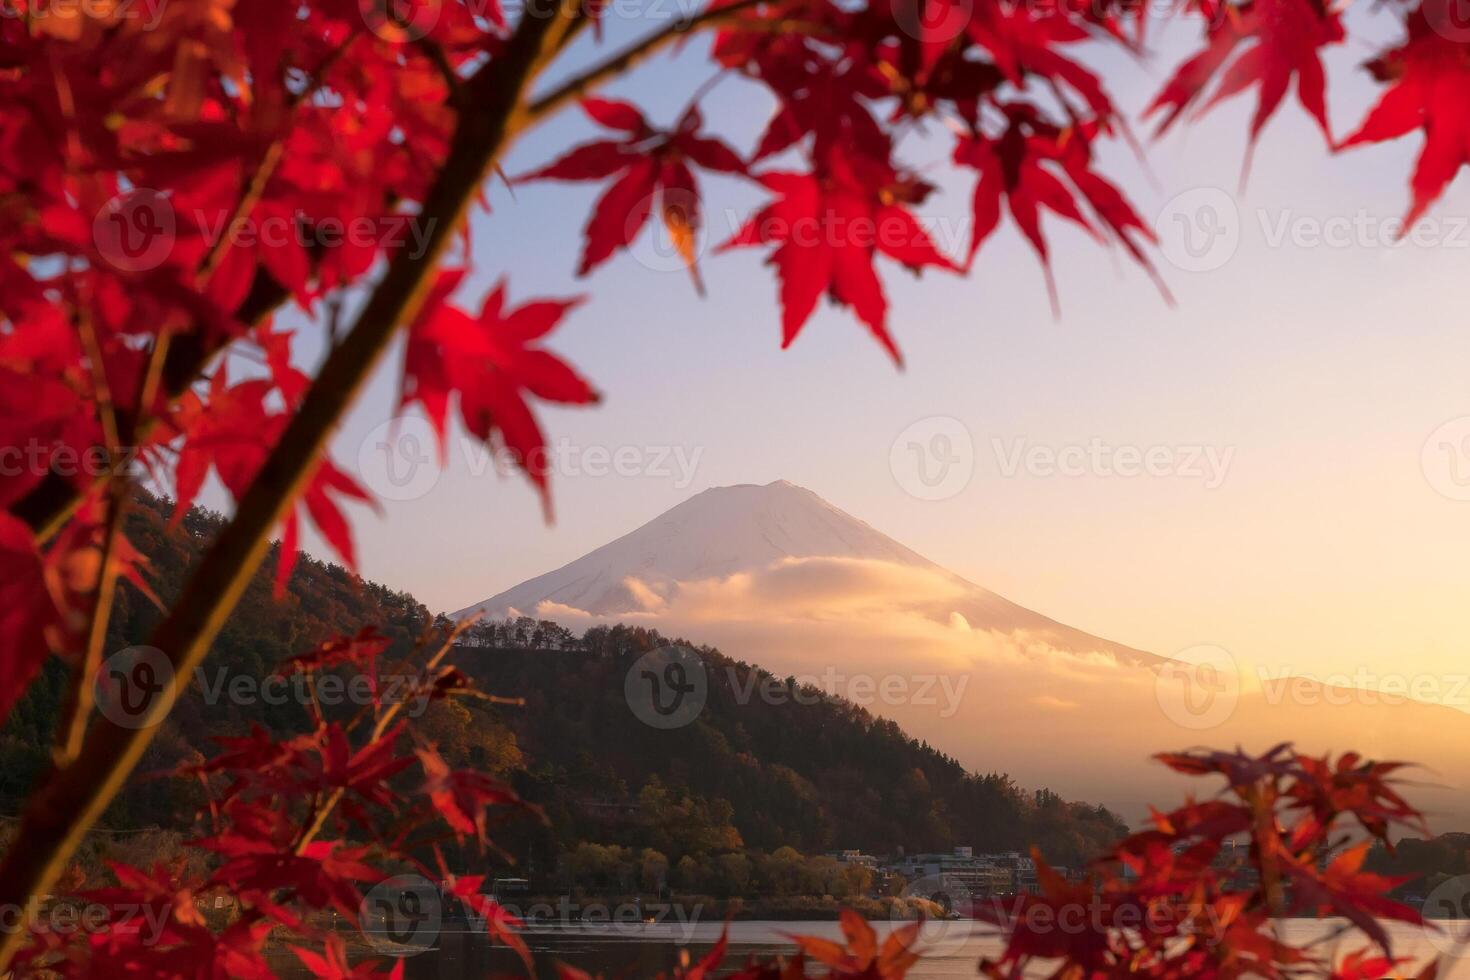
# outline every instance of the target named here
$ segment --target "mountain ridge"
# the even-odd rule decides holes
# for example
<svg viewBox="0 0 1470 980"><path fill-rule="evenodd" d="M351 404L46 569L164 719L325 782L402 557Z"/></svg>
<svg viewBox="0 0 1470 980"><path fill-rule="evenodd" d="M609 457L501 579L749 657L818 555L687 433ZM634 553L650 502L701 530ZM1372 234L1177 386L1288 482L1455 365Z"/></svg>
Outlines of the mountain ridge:
<svg viewBox="0 0 1470 980"><path fill-rule="evenodd" d="M877 563L928 573L953 592L951 608L934 610L944 623L959 619L970 628L1034 634L1052 646L1079 655L1105 654L1122 663L1156 664L1164 658L1080 630L1021 606L943 567L825 500L814 492L784 479L765 484L738 484L706 489L581 557L453 613L453 618L526 614L576 625L663 613L676 603L682 587L773 570L776 566L820 559Z"/></svg>
<svg viewBox="0 0 1470 980"><path fill-rule="evenodd" d="M1395 704L1369 690L1335 690L1330 698L1311 684L1254 684L1247 664L1208 642L1162 657L1096 637L1011 602L937 565L803 488L782 481L707 490L578 559L460 612L525 613L578 630L621 622L701 638L735 657L760 663L780 676L817 678L834 693L865 696L864 705L974 769L995 768L1138 819L1153 805L1199 789L1152 761L1156 753L1206 745L1262 751L1284 740L1311 754L1355 750L1370 758L1412 760L1436 774L1436 784L1416 787L1417 802L1453 827L1470 820L1470 715L1439 704L1409 700ZM964 694L951 700L922 697L938 680ZM883 683L906 695L885 699L871 693Z"/></svg>

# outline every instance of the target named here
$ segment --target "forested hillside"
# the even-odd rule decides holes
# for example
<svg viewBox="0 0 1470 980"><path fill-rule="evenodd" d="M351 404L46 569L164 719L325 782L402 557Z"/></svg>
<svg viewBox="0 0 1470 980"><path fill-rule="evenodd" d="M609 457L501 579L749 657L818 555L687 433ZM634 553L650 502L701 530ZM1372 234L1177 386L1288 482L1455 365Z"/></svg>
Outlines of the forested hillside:
<svg viewBox="0 0 1470 980"><path fill-rule="evenodd" d="M1048 791L1024 791L1004 774L969 774L951 758L909 738L895 725L837 698L766 699L745 696L756 668L700 646L710 681L708 699L698 718L685 728L663 732L642 723L624 700L624 678L641 653L670 642L653 631L622 626L594 628L580 638L552 624L525 620L476 627L456 655L459 664L488 693L526 700L522 707L469 699L431 705L419 724L455 764L472 764L508 776L524 796L546 808L548 827L522 818L500 828L495 836L509 858L538 876L563 872L581 844L605 845L682 871L692 887L734 877L725 890L738 890L742 860L753 865L786 847L809 855L843 847L879 854L972 845L978 850L1024 849L1033 842L1061 864L1075 865L1123 832L1120 820L1102 808L1066 802ZM283 658L371 622L394 641L383 663L397 661L436 618L412 596L358 579L340 567L302 557L283 600L272 599L270 567L253 583L142 769L156 772L211 746L211 736L243 733L253 721L279 732L298 730L307 715L299 700L230 698L234 678L263 679ZM134 509L128 536L149 559L148 578L165 603L172 601L204 542L222 526L219 516L195 510L170 530L170 502L150 498ZM61 686L62 668L55 662L0 734L0 808L8 812L45 762ZM112 827L186 825L199 805L190 786L174 779L139 780L108 815ZM109 650L145 642L159 614L149 601L129 586L113 619Z"/></svg>

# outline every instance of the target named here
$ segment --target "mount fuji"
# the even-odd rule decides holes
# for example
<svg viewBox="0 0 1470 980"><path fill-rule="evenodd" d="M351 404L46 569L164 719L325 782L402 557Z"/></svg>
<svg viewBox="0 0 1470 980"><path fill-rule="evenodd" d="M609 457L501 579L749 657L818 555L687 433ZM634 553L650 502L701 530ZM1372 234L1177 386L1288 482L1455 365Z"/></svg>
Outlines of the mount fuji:
<svg viewBox="0 0 1470 980"><path fill-rule="evenodd" d="M1130 819L1142 817L1149 803L1174 803L1183 791L1208 792L1150 762L1154 753L1202 745L1260 751L1285 740L1312 754L1356 750L1371 758L1416 761L1428 772L1415 802L1443 818L1442 829L1470 827L1470 714L1460 710L1249 666L1216 647L1204 673L1179 673L1199 663L1186 650L1165 658L1086 633L1022 607L937 565L802 487L780 482L707 489L629 533L565 565L460 611L456 616L529 616L580 629L617 622L720 647L723 653L827 690L894 722L977 771L1005 771L1024 784L1103 803Z"/></svg>
<svg viewBox="0 0 1470 980"><path fill-rule="evenodd" d="M1024 634L1056 649L1085 656L1104 656L1129 664L1158 663L1159 657L1079 631L1018 605L944 569L801 486L782 480L764 485L747 484L707 489L631 532L570 563L453 614L457 619L474 614L492 617L521 614L556 620L583 620L590 617L627 620L658 615L678 606L691 587L707 589L708 583L778 578L810 585L815 577L858 580L881 569L898 575L911 588L933 592L922 603L945 625L962 621L972 628Z"/></svg>

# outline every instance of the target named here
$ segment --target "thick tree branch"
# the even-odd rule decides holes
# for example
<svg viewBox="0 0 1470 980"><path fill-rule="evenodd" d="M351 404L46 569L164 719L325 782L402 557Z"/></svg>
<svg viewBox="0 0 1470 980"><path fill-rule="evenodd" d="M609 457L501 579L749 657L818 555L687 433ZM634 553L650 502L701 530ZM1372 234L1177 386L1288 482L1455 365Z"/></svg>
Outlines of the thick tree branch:
<svg viewBox="0 0 1470 980"><path fill-rule="evenodd" d="M282 437L237 507L235 516L210 549L150 642L170 658L177 682L188 681L268 551L272 531L310 477L337 422L381 356L398 327L411 320L421 305L439 261L450 245L482 183L513 136L526 89L577 15L561 6L547 17L525 16L504 51L470 81L468 104L477 108L462 113L449 155L421 210L428 246L420 252L401 251L391 263L346 339L333 350ZM158 728L155 724L130 729L100 717L88 732L75 762L37 789L0 870L0 904L25 909L30 898L45 893L56 881L83 838L137 764ZM0 971L4 969L25 938L25 930L10 930L0 940Z"/></svg>

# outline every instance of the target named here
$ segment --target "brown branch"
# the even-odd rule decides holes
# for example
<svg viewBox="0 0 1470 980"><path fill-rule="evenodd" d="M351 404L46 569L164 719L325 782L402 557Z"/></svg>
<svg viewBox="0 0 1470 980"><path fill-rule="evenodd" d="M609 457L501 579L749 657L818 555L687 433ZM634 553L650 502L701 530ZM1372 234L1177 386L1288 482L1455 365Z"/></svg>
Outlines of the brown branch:
<svg viewBox="0 0 1470 980"><path fill-rule="evenodd" d="M567 80L545 95L535 99L525 108L524 117L529 122L534 122L560 109L604 83L628 71L669 45L682 39L697 30L726 23L737 19L737 15L768 0L737 0L729 5L678 20Z"/></svg>
<svg viewBox="0 0 1470 980"><path fill-rule="evenodd" d="M428 247L421 252L402 251L394 258L345 340L333 350L281 438L238 505L235 516L203 558L173 608L154 633L150 643L170 656L175 684L192 675L268 551L272 531L310 477L333 428L385 350L396 329L414 317L428 292L433 272L455 236L478 189L517 130L517 115L527 88L576 15L560 10L547 17L524 16L502 54L485 66L467 88L478 110L461 114L448 156L422 208L420 219L427 223ZM119 790L157 732L157 724L130 729L100 716L89 730L75 762L36 790L0 870L0 903L19 907L54 884L87 832ZM0 938L0 971L4 970L26 936L13 929Z"/></svg>
<svg viewBox="0 0 1470 980"><path fill-rule="evenodd" d="M57 729L53 754L56 765L65 766L78 752L94 703L93 681L101 660L117 582L117 545L122 533L128 494L128 484L121 465L121 442L117 414L100 342L89 307L79 310L78 325L84 351L90 365L112 483L108 496L109 510L105 526L85 645L70 678Z"/></svg>

